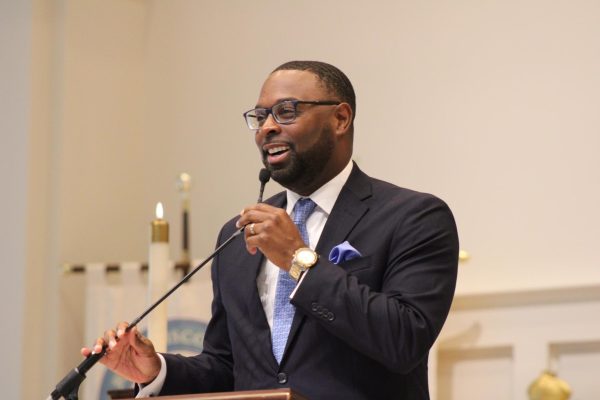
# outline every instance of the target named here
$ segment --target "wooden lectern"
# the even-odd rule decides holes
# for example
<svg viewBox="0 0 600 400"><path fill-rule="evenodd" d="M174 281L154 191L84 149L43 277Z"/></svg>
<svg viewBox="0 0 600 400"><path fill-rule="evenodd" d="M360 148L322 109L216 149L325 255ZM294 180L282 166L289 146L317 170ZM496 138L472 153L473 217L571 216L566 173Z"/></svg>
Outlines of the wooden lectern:
<svg viewBox="0 0 600 400"><path fill-rule="evenodd" d="M270 390L248 391L226 392L215 393L167 396L156 397L156 399L165 400L308 400L307 398L288 388L283 389L274 389Z"/></svg>

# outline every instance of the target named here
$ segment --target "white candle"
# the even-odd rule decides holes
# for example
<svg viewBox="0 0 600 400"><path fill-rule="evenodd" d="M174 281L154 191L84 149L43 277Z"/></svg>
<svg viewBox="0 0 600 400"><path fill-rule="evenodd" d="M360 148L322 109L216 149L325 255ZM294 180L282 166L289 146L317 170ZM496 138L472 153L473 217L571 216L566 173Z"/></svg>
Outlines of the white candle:
<svg viewBox="0 0 600 400"><path fill-rule="evenodd" d="M163 208L160 202L156 205L156 217L151 224L151 241L149 251L149 272L148 276L149 288L148 292L149 304L151 304L163 295L167 291L170 273L169 268L169 225L163 218ZM161 352L166 352L167 348L167 323L168 319L167 310L167 306L166 301L157 306L149 315L148 324L148 338L153 342L155 350Z"/></svg>

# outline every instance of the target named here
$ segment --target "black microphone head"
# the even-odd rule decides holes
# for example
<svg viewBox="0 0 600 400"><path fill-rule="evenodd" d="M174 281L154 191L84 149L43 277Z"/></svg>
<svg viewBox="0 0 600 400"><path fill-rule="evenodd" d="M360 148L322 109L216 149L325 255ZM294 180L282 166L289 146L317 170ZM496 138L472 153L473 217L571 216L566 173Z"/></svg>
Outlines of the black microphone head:
<svg viewBox="0 0 600 400"><path fill-rule="evenodd" d="M271 174L269 170L265 168L264 168L260 170L259 177L259 181L263 184L265 184L270 180Z"/></svg>

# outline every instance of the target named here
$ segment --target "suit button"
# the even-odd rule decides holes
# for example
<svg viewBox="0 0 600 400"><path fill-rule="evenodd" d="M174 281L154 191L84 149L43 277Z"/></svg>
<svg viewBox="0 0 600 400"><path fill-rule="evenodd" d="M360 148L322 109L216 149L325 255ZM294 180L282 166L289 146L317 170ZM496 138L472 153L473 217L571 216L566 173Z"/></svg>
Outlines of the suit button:
<svg viewBox="0 0 600 400"><path fill-rule="evenodd" d="M333 321L335 319L335 315L331 312L329 312L326 317L328 319L326 320Z"/></svg>
<svg viewBox="0 0 600 400"><path fill-rule="evenodd" d="M312 311L315 312L317 311L318 305L318 304L314 302L310 305L312 306Z"/></svg>
<svg viewBox="0 0 600 400"><path fill-rule="evenodd" d="M280 373L278 373L277 376L278 383L283 384L287 383L288 379L287 374L282 372Z"/></svg>

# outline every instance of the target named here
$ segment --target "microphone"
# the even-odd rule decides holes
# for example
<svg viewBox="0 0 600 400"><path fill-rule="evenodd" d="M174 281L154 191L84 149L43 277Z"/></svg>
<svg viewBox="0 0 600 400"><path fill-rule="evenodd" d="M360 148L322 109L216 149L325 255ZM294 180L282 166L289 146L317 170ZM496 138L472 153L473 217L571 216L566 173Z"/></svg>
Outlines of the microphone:
<svg viewBox="0 0 600 400"><path fill-rule="evenodd" d="M69 400L78 399L78 392L80 384L86 377L87 371L93 367L105 354L108 346L104 345L100 353L92 353L81 362L79 366L70 371L56 386L54 391L50 395L47 400L56 400L62 397ZM225 241L219 246L201 263L193 270L183 277L181 281L174 286L161 297L157 300L141 314L126 328L126 333L138 324L152 311L210 261L238 236L244 231L245 226L237 230ZM261 183L258 202L262 202L263 193L266 184L270 179L270 172L263 168L259 174L259 179Z"/></svg>
<svg viewBox="0 0 600 400"><path fill-rule="evenodd" d="M262 203L263 201L263 196L264 190L266 183L270 180L271 174L269 170L265 168L264 168L260 170L259 175L259 180L261 183L259 194L258 198L257 203Z"/></svg>

